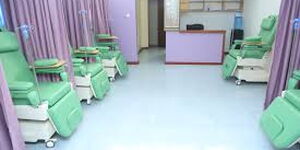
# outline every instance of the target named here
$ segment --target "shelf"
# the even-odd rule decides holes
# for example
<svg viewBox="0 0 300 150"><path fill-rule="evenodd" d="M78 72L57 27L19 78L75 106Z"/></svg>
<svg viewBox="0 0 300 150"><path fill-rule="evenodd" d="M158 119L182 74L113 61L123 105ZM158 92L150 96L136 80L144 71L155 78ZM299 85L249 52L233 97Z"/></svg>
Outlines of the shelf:
<svg viewBox="0 0 300 150"><path fill-rule="evenodd" d="M243 11L243 0L180 0L180 12L221 12L232 12Z"/></svg>

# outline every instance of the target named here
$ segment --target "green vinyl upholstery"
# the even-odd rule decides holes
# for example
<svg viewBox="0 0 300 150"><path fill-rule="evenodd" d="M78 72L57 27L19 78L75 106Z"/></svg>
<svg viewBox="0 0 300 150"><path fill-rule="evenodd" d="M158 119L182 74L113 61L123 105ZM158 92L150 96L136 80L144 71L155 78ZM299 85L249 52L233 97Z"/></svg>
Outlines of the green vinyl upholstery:
<svg viewBox="0 0 300 150"><path fill-rule="evenodd" d="M300 138L300 128L299 124L300 120L300 91L298 86L300 79L300 71L295 71L292 76L288 83L287 91L285 91L284 96L276 98L263 114L261 120L261 126L263 130L275 146L276 148L283 149L289 148L291 146Z"/></svg>
<svg viewBox="0 0 300 150"><path fill-rule="evenodd" d="M243 40L239 40L235 41L231 48L228 55L226 56L225 57L225 61L223 65L223 78L227 78L231 77L231 76L235 70L231 68L235 68L236 64L232 63L232 58L236 59L240 58L241 59L249 58L258 59L262 59L265 55L268 52L272 50L272 48L275 38L277 26L277 16L273 15L272 15L263 19L261 25L261 29L258 35L256 36L248 37ZM230 61L231 62L226 62L226 61ZM232 66L228 65L231 64Z"/></svg>
<svg viewBox="0 0 300 150"><path fill-rule="evenodd" d="M285 97L280 97L276 98L272 104L269 107L263 114L261 120L261 126L263 130L266 134L267 136L272 142L276 148L281 149L286 149L292 146L300 137L300 128L299 124L300 118L300 110L299 105L300 97L300 90L293 90L291 91L287 91L288 95L287 93Z"/></svg>
<svg viewBox="0 0 300 150"><path fill-rule="evenodd" d="M95 48L91 47L83 47L79 49L82 51L87 51L87 53L81 54L73 54L73 65L75 76L85 76L89 74L91 75L91 80L93 88L95 93L94 97L99 100L104 98L105 94L109 91L110 87L108 76L104 69L100 58L99 53L95 54L89 54L88 51L92 51L96 50ZM84 59L88 59L86 58L96 58L96 62L89 62L84 60Z"/></svg>
<svg viewBox="0 0 300 150"><path fill-rule="evenodd" d="M118 68L119 72L120 75L123 76L127 75L129 70L127 63L127 62L126 58L122 55L121 51L117 50L110 50L110 48L108 47L92 47L95 49L99 50L99 55L101 58L102 59L108 59L110 60L115 59L116 61L116 67ZM85 47L81 47L82 48L79 48L83 50L87 48Z"/></svg>
<svg viewBox="0 0 300 150"><path fill-rule="evenodd" d="M73 89L71 89L71 84L67 80L55 82L42 82L36 83L34 75L26 61L22 53L19 45L18 40L15 34L11 32L0 32L0 60L3 65L13 100L15 105L29 105L34 107L38 106L44 102L48 103L48 112L49 116L53 123L58 134L64 137L69 137L75 130L82 118L82 109L78 98ZM66 73L61 70L60 74L66 75Z"/></svg>

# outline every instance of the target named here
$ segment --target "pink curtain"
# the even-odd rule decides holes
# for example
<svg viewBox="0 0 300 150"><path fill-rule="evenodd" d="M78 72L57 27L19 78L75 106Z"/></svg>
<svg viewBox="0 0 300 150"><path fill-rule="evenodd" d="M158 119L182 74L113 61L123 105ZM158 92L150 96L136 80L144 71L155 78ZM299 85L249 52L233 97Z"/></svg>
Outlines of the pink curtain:
<svg viewBox="0 0 300 150"><path fill-rule="evenodd" d="M62 0L4 0L5 7L6 13L5 13L9 30L14 31L17 33L22 44L24 52L29 62L30 61L43 58L57 58L65 60L67 63L67 71L71 77L71 80L73 80L73 75L71 59L70 51L68 47L69 40L67 35L68 35L66 28L62 2ZM33 30L31 34L30 42L27 42L22 38L20 30L17 28L24 24L33 26Z"/></svg>
<svg viewBox="0 0 300 150"><path fill-rule="evenodd" d="M288 79L290 78L293 71L300 68L300 29L293 29L293 20L300 17L300 0L283 0L281 6L281 11L280 9L278 28L275 47L274 51L274 55L272 69L267 91L267 95L265 103L266 108L271 104L275 97L280 96L282 92L286 87Z"/></svg>
<svg viewBox="0 0 300 150"><path fill-rule="evenodd" d="M107 9L108 5L108 0L64 0L63 3L66 22L68 34L70 41L72 47L76 47L77 48L81 46L92 46L94 43L94 34L97 33L110 33L110 29L109 29Z"/></svg>
<svg viewBox="0 0 300 150"><path fill-rule="evenodd" d="M14 108L13 104L7 84L4 75L4 71L2 66L0 62L0 150L25 150L25 144L23 139L22 136L20 128Z"/></svg>

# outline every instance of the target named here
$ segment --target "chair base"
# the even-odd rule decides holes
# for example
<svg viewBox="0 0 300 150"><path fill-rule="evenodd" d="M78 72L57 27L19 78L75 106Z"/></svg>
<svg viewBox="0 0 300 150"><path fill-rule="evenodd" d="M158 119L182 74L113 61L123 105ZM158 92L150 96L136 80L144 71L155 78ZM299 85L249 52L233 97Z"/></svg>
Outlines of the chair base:
<svg viewBox="0 0 300 150"><path fill-rule="evenodd" d="M37 142L41 140L45 142L46 142L52 139L51 138L56 132L56 131L51 122L50 121L50 120L43 121L33 120L19 120L20 125L23 137L26 143L27 142Z"/></svg>
<svg viewBox="0 0 300 150"><path fill-rule="evenodd" d="M47 109L48 111L48 105L49 104L46 103L42 104L36 108L28 105L16 105L15 108L17 116L19 120L20 125L22 134L25 142L37 142L41 140L47 143L47 142L51 141L53 142L55 141L50 138L56 133L56 130L53 125L48 116Z"/></svg>
<svg viewBox="0 0 300 150"><path fill-rule="evenodd" d="M266 70L258 68L245 68L241 69L237 69L234 76L240 81L253 82L268 82L269 78L269 74Z"/></svg>
<svg viewBox="0 0 300 150"><path fill-rule="evenodd" d="M237 78L239 80L237 81L256 82L268 82L269 78L269 72L270 60L267 56L262 59L257 59L249 58L243 59L241 58L237 58L237 66L233 74L233 76Z"/></svg>
<svg viewBox="0 0 300 150"><path fill-rule="evenodd" d="M87 102L87 104L91 104L91 101L95 94L93 88L91 81L91 79L90 75L88 75L83 77L79 76L75 76L76 92L78 96L81 101L86 100Z"/></svg>
<svg viewBox="0 0 300 150"><path fill-rule="evenodd" d="M108 77L109 77L110 81L114 81L116 77L116 76L119 72L118 68L117 70L117 65L116 58L112 58L114 59L103 59L102 61L104 68L107 73Z"/></svg>

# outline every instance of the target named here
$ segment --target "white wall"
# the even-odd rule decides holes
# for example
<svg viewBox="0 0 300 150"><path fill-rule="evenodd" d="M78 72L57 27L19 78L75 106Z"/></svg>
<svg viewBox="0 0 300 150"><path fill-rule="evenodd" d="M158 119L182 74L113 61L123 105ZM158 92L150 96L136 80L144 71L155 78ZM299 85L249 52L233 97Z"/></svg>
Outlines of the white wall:
<svg viewBox="0 0 300 150"><path fill-rule="evenodd" d="M150 46L157 46L158 44L158 0L149 0L149 42Z"/></svg>
<svg viewBox="0 0 300 150"><path fill-rule="evenodd" d="M262 19L267 16L272 14L276 14L278 15L280 7L281 1L282 0L244 0L244 20L245 32L245 36L250 36L257 35L260 29L260 24Z"/></svg>
<svg viewBox="0 0 300 150"><path fill-rule="evenodd" d="M197 23L202 24L205 26L205 30L226 30L226 37L225 50L228 51L229 49L230 41L231 29L233 29L234 23L234 19L235 13L233 12L191 12L189 13L183 13L181 14L180 23L180 30L186 30L186 25L188 24L192 24Z"/></svg>

